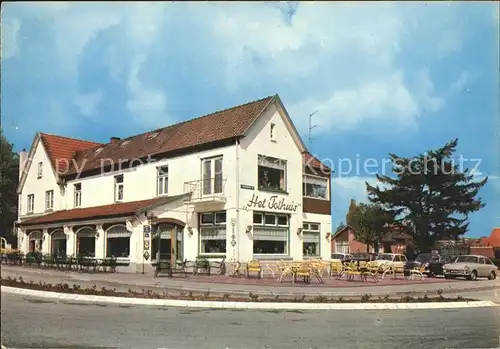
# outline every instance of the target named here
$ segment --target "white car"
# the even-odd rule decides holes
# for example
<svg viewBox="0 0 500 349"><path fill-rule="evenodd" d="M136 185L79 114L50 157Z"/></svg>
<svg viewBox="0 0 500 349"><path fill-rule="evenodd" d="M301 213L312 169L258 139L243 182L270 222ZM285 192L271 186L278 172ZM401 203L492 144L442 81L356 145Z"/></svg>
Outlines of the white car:
<svg viewBox="0 0 500 349"><path fill-rule="evenodd" d="M332 253L331 256L331 261L336 262L342 261L351 257L351 254L341 253Z"/></svg>
<svg viewBox="0 0 500 349"><path fill-rule="evenodd" d="M470 280L475 280L480 277L488 278L490 280L495 279L498 272L498 269L489 258L478 255L463 255L456 258L453 263L448 263L443 266L443 275L448 279L459 277L464 277Z"/></svg>
<svg viewBox="0 0 500 349"><path fill-rule="evenodd" d="M407 260L406 256L402 254L388 253L383 253L378 255L377 259L372 263L374 263L380 267L384 265L388 265L393 267L396 269L403 269L407 261Z"/></svg>

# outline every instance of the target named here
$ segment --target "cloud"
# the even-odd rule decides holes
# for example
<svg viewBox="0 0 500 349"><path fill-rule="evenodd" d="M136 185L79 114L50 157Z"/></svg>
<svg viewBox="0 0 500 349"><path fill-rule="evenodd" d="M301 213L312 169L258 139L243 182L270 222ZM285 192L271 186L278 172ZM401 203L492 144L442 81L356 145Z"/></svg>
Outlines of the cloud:
<svg viewBox="0 0 500 349"><path fill-rule="evenodd" d="M15 57L19 52L18 45L18 32L20 28L20 21L16 19L5 19L2 10L1 48L1 58L6 59L11 57Z"/></svg>
<svg viewBox="0 0 500 349"><path fill-rule="evenodd" d="M435 77L428 65L461 49L463 33L460 20L460 5L379 3L362 5L351 3L237 3L230 6L213 3L166 3L115 4L95 3L71 3L35 5L18 3L6 5L8 16L3 20L5 42L2 54L9 57L9 65L22 58L27 65L31 57L43 56L41 63L50 73L50 80L43 76L43 83L57 82L65 91L46 89L38 104L45 105L52 98L59 98L66 113L74 114L73 106L84 120L91 114L112 126L115 121L108 114L115 114L143 127L162 126L174 120L175 101L181 93L216 94L223 96L244 95L246 100L277 92L284 96L291 116L301 129L306 128L309 113L318 109L317 119L321 132L354 130L367 122L374 123L373 133L390 125L410 129L415 128L420 115L425 112L439 112L447 102L434 83ZM405 57L419 57L413 66L405 63ZM21 45L17 39L21 30L25 35ZM83 81L93 86L83 88Z"/></svg>
<svg viewBox="0 0 500 349"><path fill-rule="evenodd" d="M102 100L104 96L102 90L98 90L94 92L87 94L82 94L76 97L74 102L76 106L80 109L81 113L87 117L91 118L95 117L98 105Z"/></svg>

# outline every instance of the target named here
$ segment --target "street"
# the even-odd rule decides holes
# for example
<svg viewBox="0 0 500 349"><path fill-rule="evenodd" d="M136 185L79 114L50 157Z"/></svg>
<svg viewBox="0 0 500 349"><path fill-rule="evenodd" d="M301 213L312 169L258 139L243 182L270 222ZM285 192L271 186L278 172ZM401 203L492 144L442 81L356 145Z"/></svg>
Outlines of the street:
<svg viewBox="0 0 500 349"><path fill-rule="evenodd" d="M106 305L72 304L32 298L25 298L15 295L2 293L2 315L1 332L2 344L8 348L120 348L147 349L160 348L183 349L202 348L219 349L240 349L359 348L492 348L499 348L500 326L500 308L486 308L442 310L342 311L249 311L138 307Z"/></svg>

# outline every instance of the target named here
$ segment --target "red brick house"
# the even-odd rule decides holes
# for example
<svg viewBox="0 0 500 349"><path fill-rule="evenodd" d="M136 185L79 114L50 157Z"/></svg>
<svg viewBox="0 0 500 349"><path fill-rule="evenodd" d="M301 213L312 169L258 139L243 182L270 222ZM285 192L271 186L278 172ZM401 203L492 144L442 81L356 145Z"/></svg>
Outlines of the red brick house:
<svg viewBox="0 0 500 349"><path fill-rule="evenodd" d="M367 250L367 245L355 239L355 230L351 226L346 225L335 233L332 237L331 248L332 253L342 253L369 252L375 252L373 245ZM382 243L379 247L379 252L388 253L405 253L408 245L412 239L408 234L399 231L399 229L395 227L393 232L390 233L382 239Z"/></svg>
<svg viewBox="0 0 500 349"><path fill-rule="evenodd" d="M500 259L500 228L494 228L491 233L489 237L483 237L474 241L471 241L470 248L470 253L473 254L482 255L494 259Z"/></svg>

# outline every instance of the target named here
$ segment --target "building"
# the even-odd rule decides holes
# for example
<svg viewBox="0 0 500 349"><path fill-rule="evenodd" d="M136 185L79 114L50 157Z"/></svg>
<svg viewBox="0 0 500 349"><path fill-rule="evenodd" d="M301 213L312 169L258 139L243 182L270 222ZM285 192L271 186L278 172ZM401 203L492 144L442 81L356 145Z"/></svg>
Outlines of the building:
<svg viewBox="0 0 500 349"><path fill-rule="evenodd" d="M19 188L19 218L16 226L18 245L23 252L39 251L45 254L89 255L98 258L115 255L125 271L148 273L161 253L177 260L193 260L199 256L208 258L245 261L253 260L300 259L314 257L328 258L330 254L331 210L331 170L308 152L279 97L275 95L256 101L125 139L113 137L105 144L72 139L59 136L37 133L28 154L22 152Z"/></svg>
<svg viewBox="0 0 500 349"><path fill-rule="evenodd" d="M491 233L489 237L483 237L470 242L470 254L482 255L496 260L500 260L500 228L494 228Z"/></svg>

